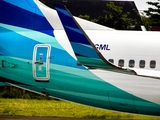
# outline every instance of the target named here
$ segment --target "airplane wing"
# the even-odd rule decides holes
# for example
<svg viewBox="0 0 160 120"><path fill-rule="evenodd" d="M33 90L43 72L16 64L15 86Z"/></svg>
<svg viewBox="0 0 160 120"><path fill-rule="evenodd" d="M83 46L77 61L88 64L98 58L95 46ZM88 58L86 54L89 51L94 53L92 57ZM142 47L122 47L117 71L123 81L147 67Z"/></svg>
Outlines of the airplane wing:
<svg viewBox="0 0 160 120"><path fill-rule="evenodd" d="M97 68L104 69L112 71L114 71L122 73L132 74L136 75L136 72L127 68L128 69L124 69L120 67L114 65L105 59L103 55L99 52L85 32L77 22L69 11L66 7L65 5L59 4L55 4L55 8L58 14L62 24L64 28L69 40L77 58L80 63L84 65L90 69L95 69Z"/></svg>

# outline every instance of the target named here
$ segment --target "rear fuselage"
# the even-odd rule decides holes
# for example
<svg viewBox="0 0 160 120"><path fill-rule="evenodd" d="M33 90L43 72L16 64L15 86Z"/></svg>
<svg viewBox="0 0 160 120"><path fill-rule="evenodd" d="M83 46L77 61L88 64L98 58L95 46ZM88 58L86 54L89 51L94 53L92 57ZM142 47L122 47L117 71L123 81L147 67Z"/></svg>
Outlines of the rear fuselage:
<svg viewBox="0 0 160 120"><path fill-rule="evenodd" d="M79 66L75 57L72 50L68 47L70 45L66 45L61 41L67 41L65 33L63 30L58 30L60 23L57 15L54 10L48 8L37 1L24 1L20 0L14 1L7 1L1 0L0 5L4 5L0 7L0 14L4 19L0 19L0 77L5 79L2 81L14 86L15 86L35 92L48 95L54 97L83 104L106 109L129 112L142 114L153 115L160 115L160 81L157 79L148 78L131 75L124 74L103 70L95 69L97 70L88 70L84 65ZM112 50L111 43L104 43L108 45L108 49ZM21 21L22 18L26 20L26 22ZM13 12L12 17L8 16ZM89 22L86 23L89 25L93 25L93 23L89 24ZM9 10L7 6L11 6ZM43 22L43 25L39 24ZM64 42L68 44L70 42ZM18 18L18 22L16 21Z"/></svg>

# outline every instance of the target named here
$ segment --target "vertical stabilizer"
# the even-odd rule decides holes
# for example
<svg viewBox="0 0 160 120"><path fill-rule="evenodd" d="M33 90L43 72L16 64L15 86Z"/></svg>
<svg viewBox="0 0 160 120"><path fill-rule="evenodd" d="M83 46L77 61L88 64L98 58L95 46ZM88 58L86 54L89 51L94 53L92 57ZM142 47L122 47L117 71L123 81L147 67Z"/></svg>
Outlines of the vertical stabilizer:
<svg viewBox="0 0 160 120"><path fill-rule="evenodd" d="M101 68L105 69L110 70L121 72L126 72L129 74L136 74L134 71L130 70L123 69L112 64L106 60L100 52L99 52L85 32L77 22L66 7L67 6L65 6L61 4L55 4L55 8L58 14L64 28L69 40L74 51L79 62L88 67L93 68Z"/></svg>

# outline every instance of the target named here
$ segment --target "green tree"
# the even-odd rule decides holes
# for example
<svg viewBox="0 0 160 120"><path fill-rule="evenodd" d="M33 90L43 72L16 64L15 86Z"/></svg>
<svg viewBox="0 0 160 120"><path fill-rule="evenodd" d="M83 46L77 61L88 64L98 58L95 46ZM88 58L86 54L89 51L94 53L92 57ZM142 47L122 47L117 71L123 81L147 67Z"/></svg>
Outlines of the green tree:
<svg viewBox="0 0 160 120"><path fill-rule="evenodd" d="M150 5L153 6L147 9L149 10L144 11L149 18L150 22L150 25L153 26L160 26L160 0L157 0L157 2L148 2L146 3Z"/></svg>
<svg viewBox="0 0 160 120"><path fill-rule="evenodd" d="M109 10L109 11L104 10L104 12L106 15L102 17L100 16L98 19L98 23L102 24L109 27L122 30L127 29L131 29L135 28L135 27L138 23L137 21L131 18L129 18L130 12L123 13L123 8L121 6L117 6L112 2L111 2L107 4L106 5Z"/></svg>
<svg viewBox="0 0 160 120"><path fill-rule="evenodd" d="M79 19L80 18L90 21L97 23L98 21L98 19L94 18L96 19L91 19L89 15L85 14L87 15L79 15Z"/></svg>
<svg viewBox="0 0 160 120"><path fill-rule="evenodd" d="M147 17L142 11L141 16L141 22L138 24L141 25L145 26L145 27L149 32L151 27L151 25L150 27L151 22L149 18L150 17Z"/></svg>
<svg viewBox="0 0 160 120"><path fill-rule="evenodd" d="M112 2L108 2L110 3L106 4L106 7L109 9L107 10L102 11L106 14L104 16L100 16L97 18L90 20L90 17L87 15L80 15L79 17L84 19L89 20L96 23L109 27L121 30L130 29L140 29L137 20L135 20L131 18L129 18L130 12L126 12L126 13L123 12L123 8L121 6L117 6Z"/></svg>
<svg viewBox="0 0 160 120"><path fill-rule="evenodd" d="M86 14L87 15L79 15L80 18L90 21L90 16Z"/></svg>

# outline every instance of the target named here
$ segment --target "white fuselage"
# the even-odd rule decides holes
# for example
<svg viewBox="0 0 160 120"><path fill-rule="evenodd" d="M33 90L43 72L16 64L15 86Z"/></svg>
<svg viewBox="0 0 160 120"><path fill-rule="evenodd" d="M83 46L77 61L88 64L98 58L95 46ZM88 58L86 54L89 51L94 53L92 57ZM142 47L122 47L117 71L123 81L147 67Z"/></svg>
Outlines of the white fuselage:
<svg viewBox="0 0 160 120"><path fill-rule="evenodd" d="M119 61L125 63L121 63L121 67L128 68L132 69L136 71L138 75L148 76L155 77L160 77L160 60L159 53L160 49L159 46L160 40L160 36L159 32L136 31L120 31L116 30L103 26L75 17L74 17L79 24L86 33L91 40L95 45L97 44L102 47L100 47L96 46L105 58L107 60L113 60L115 65L120 66ZM62 47L66 50L67 50L70 55L76 59L76 58L73 51L66 34L63 28L59 18L56 11L47 7L39 2L37 4L50 23L54 29L54 34L56 38Z"/></svg>
<svg viewBox="0 0 160 120"><path fill-rule="evenodd" d="M105 58L105 59L110 61L111 60L113 64L114 64L121 67L128 68L135 70L139 75L151 74L152 77L160 77L160 71L160 59L159 55L160 47L159 48L160 40L160 36L159 32L155 32L129 31L114 31L96 30L87 30L85 31L97 48Z"/></svg>
<svg viewBox="0 0 160 120"><path fill-rule="evenodd" d="M150 77L140 77L142 76L124 74L98 69L94 69L88 70L106 82L115 86L120 89L138 97L139 97L157 104L160 104L160 83L159 79L151 78L154 77L160 77L160 61L159 52L160 50L159 45L160 41L160 37L158 32L126 31L117 31L113 29L108 28L76 17L74 17L78 23L86 33L93 43L101 45L101 49L99 49L102 54L106 60L112 59L114 60L114 64L118 66L119 60L124 60L124 64L123 67L129 68L135 70L138 75L147 76ZM72 57L76 59L74 52L70 44L64 29L56 11L47 7L40 3L38 5L40 9L43 13L54 29L54 34L56 39L59 43ZM145 60L145 66L142 68L138 65L141 60ZM134 67L129 67L129 60L135 60ZM153 68L150 67L150 61L156 61L156 66ZM105 91L106 95L115 90ZM102 48L105 49L107 50L102 50ZM115 91L116 93L119 91Z"/></svg>

